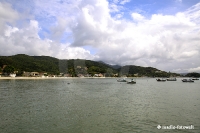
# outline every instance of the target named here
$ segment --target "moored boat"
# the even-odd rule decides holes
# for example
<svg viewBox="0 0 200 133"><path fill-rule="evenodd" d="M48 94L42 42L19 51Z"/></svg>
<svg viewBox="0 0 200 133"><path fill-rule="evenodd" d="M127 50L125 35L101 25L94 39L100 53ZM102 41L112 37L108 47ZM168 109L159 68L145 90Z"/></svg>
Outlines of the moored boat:
<svg viewBox="0 0 200 133"><path fill-rule="evenodd" d="M162 82L166 81L166 79L161 79L159 78L155 80L159 81L163 81Z"/></svg>
<svg viewBox="0 0 200 133"><path fill-rule="evenodd" d="M122 78L124 79L117 79L118 82L127 82L126 79L127 78Z"/></svg>
<svg viewBox="0 0 200 133"><path fill-rule="evenodd" d="M199 80L199 78L192 78L192 80Z"/></svg>
<svg viewBox="0 0 200 133"><path fill-rule="evenodd" d="M195 82L191 79L182 79L182 82Z"/></svg>
<svg viewBox="0 0 200 133"><path fill-rule="evenodd" d="M136 84L136 81L133 79L130 80L132 81L128 81L127 84Z"/></svg>
<svg viewBox="0 0 200 133"><path fill-rule="evenodd" d="M177 81L177 79L175 78L168 78L167 81Z"/></svg>

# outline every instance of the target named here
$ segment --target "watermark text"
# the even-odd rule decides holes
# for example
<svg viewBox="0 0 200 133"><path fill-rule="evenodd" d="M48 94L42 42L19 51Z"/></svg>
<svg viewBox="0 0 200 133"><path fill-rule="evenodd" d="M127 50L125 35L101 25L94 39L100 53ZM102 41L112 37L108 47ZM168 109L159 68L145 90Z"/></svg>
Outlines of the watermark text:
<svg viewBox="0 0 200 133"><path fill-rule="evenodd" d="M190 125L184 126L186 125L182 126L184 125L175 125L177 126L173 125L167 125L169 126L163 125L159 125L158 124L157 129L181 129L179 130L183 129L187 129L185 130L189 129L187 130L194 129L194 125Z"/></svg>

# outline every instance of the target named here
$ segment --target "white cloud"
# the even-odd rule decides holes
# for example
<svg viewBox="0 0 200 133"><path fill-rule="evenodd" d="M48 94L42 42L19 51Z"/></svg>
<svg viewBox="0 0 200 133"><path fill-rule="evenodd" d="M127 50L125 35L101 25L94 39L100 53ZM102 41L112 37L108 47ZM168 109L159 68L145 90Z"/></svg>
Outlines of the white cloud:
<svg viewBox="0 0 200 133"><path fill-rule="evenodd" d="M112 2L115 4L122 4L123 5L131 1L132 0L113 0Z"/></svg>
<svg viewBox="0 0 200 133"><path fill-rule="evenodd" d="M14 33L19 30L18 28L14 27L12 28L11 26L7 26L6 30L5 31L5 36L8 37L13 33Z"/></svg>
<svg viewBox="0 0 200 133"><path fill-rule="evenodd" d="M90 52L82 48L78 47L69 47L69 44L66 44L58 43L54 41L47 39L43 40L39 37L38 32L40 29L38 25L38 22L34 20L31 20L28 26L21 29L16 28L16 27L7 26L5 30L5 35L2 34L0 37L0 43L1 47L0 51L1 55L12 55L22 53L30 55L46 55L56 57L62 59L72 59L76 58L87 59L92 59L95 57L90 54Z"/></svg>
<svg viewBox="0 0 200 133"><path fill-rule="evenodd" d="M129 0L123 0L119 3L123 5L131 1Z"/></svg>
<svg viewBox="0 0 200 133"><path fill-rule="evenodd" d="M200 66L195 68L191 68L187 71L192 72L200 72Z"/></svg>
<svg viewBox="0 0 200 133"><path fill-rule="evenodd" d="M0 30L1 28L0 33L1 35L3 32L3 31L2 29L6 28L6 23L14 24L17 19L19 18L19 14L14 10L12 8L10 4L6 3L0 2Z"/></svg>
<svg viewBox="0 0 200 133"><path fill-rule="evenodd" d="M137 21L143 21L145 19L141 14L137 13L132 13L131 15L134 20Z"/></svg>
<svg viewBox="0 0 200 133"><path fill-rule="evenodd" d="M135 12L129 16L133 18L133 21L128 21L122 18L123 13L118 13L120 17L113 18L110 14L111 11L116 12L120 11L118 4L130 1L123 1L115 0L113 5L104 0L67 1L60 3L56 1L50 0L47 2L36 0L35 3L37 9L33 14L40 18L44 17L44 20L31 20L29 24L19 28L17 25L8 25L4 22L8 21L13 22L19 17L11 17L20 15L7 4L7 7L11 13L10 18L2 20L2 33L0 33L0 44L2 48L0 52L3 55L8 55L20 53L35 55L47 55L62 58L83 58L101 60L113 64L118 64L123 65L130 64L134 65L151 66L167 71L176 70L189 70L189 68L196 68L200 66L199 56L200 58L200 25L199 21L200 15L199 11L200 7L200 3L190 8L185 12L180 12L174 15L153 14L150 18L146 18L140 14ZM71 35L72 40L65 43L60 43L59 41L66 32ZM42 28L49 28L49 38L41 39L39 33L45 29ZM88 46L92 49L96 49L94 56L87 50L82 47ZM49 23L45 24L46 19Z"/></svg>
<svg viewBox="0 0 200 133"><path fill-rule="evenodd" d="M4 3L0 2L0 17L1 23L3 20L3 22L7 21L5 22L13 22L15 20L19 17L17 12L13 10L10 4L6 3Z"/></svg>
<svg viewBox="0 0 200 133"><path fill-rule="evenodd" d="M110 8L110 12L119 12L120 10L120 6L119 6L115 4L110 4L109 7Z"/></svg>

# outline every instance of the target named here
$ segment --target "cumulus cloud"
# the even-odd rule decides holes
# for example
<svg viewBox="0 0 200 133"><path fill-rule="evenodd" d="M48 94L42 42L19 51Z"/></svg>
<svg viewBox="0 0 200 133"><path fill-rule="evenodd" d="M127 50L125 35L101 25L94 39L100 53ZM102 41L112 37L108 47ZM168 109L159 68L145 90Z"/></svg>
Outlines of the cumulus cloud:
<svg viewBox="0 0 200 133"><path fill-rule="evenodd" d="M38 33L40 29L36 20L31 20L27 26L21 29L20 29L16 27L12 27L7 25L5 29L4 30L4 34L0 34L0 41L1 47L0 51L1 55L11 55L23 53L23 54L34 55L44 55L56 57L62 59L74 59L78 58L85 59L92 59L95 57L90 54L90 51L84 49L80 47L69 47L69 44L66 44L58 43L49 39L45 39L43 40L39 37Z"/></svg>
<svg viewBox="0 0 200 133"><path fill-rule="evenodd" d="M200 72L200 67L196 67L198 68L191 68L187 71L192 72Z"/></svg>
<svg viewBox="0 0 200 133"><path fill-rule="evenodd" d="M113 17L110 15L111 11L119 12L120 10L117 4L124 4L130 0L114 0L112 6L105 0L65 1L61 2L50 0L47 2L43 2L36 0L35 5L36 10L34 10L35 19L30 20L26 26L22 27L6 24L7 21L14 22L18 19L19 13L12 9L10 5L6 3L1 3L0 10L5 7L4 4L7 6L11 13L10 18L1 20L1 24L3 31L0 35L0 44L2 48L0 51L1 55L8 55L22 53L33 55L48 55L64 59L73 58L84 58L88 59L101 60L108 63L113 64L125 65L129 64L133 65L150 66L156 67L163 70L172 71L197 70L191 68L198 68L200 65L199 56L200 58L200 25L199 21L200 15L200 2L184 12L180 12L174 15L153 14L150 18L147 18L141 14L133 12L130 15L134 20L128 20L122 17L123 13L119 13L119 17ZM49 30L47 38L41 38L39 34L47 28ZM69 40L65 42L60 42L64 34L70 36ZM87 50L87 46L95 50L95 52ZM40 21L41 16L45 18ZM47 19L49 23L45 23Z"/></svg>
<svg viewBox="0 0 200 133"><path fill-rule="evenodd" d="M19 14L14 10L12 8L10 4L6 3L4 3L0 2L0 30L1 28L0 33L1 35L3 31L4 32L2 29L4 29L6 27L6 23L13 24L14 24L17 19L19 18Z"/></svg>
<svg viewBox="0 0 200 133"><path fill-rule="evenodd" d="M132 13L132 17L137 21L137 23L124 20L116 20L111 18L109 14L102 14L105 21L104 25L98 20L93 18L94 14L86 14L91 15L89 20L83 13L81 21L78 21L78 24L73 30L79 33L73 32L75 39L73 45L77 46L90 45L98 48L97 56L98 54L100 60L105 60L113 64L122 64L120 65L130 64L150 66L158 67L162 69L169 70L174 67L189 67L181 64L182 63L190 62L191 58L196 57L194 58L199 58L199 38L199 24L191 20L191 16L195 16L198 15L198 12L188 13L184 12L173 15L154 14L150 19L146 19L141 15L137 13ZM200 61L196 60L196 65L200 65ZM90 11L89 7L87 11ZM104 30L101 30L102 26ZM93 6L93 11L95 8ZM174 63L176 62L180 64Z"/></svg>
<svg viewBox="0 0 200 133"><path fill-rule="evenodd" d="M2 21L5 22L12 22L18 18L18 13L12 9L11 5L7 3L1 3L0 1L0 19L2 23Z"/></svg>
<svg viewBox="0 0 200 133"><path fill-rule="evenodd" d="M137 13L132 13L131 15L134 20L136 21L140 21L144 20L144 18L141 14Z"/></svg>

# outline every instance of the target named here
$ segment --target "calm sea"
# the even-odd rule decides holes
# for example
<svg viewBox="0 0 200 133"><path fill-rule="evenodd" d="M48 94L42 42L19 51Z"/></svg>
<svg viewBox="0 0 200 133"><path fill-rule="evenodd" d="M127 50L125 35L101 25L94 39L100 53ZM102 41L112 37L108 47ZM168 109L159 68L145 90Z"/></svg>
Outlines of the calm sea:
<svg viewBox="0 0 200 133"><path fill-rule="evenodd" d="M183 83L180 78L176 81L157 82L156 79L151 78L137 79L137 84L129 84L117 82L116 79L111 78L109 79L106 78L102 79L55 79L33 80L0 80L0 133L123 133L146 132L150 133L161 132L200 132L200 81L196 81L193 83ZM190 130L178 129L158 129L157 125L164 126L188 126L193 125L194 129Z"/></svg>

